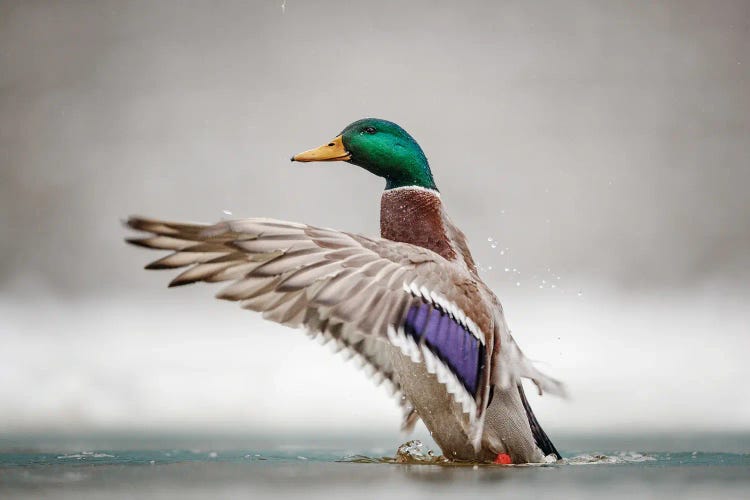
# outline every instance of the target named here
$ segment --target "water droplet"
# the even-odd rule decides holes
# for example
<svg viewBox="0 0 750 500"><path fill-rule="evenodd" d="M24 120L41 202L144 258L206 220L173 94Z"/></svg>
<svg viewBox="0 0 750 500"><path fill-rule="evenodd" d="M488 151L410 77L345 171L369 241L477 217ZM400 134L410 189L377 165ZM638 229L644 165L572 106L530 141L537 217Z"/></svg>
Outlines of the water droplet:
<svg viewBox="0 0 750 500"><path fill-rule="evenodd" d="M490 247L494 249L497 248L498 244L497 242L493 241L490 245Z"/></svg>
<svg viewBox="0 0 750 500"><path fill-rule="evenodd" d="M583 291L582 290L578 290L577 294L579 297L583 295Z"/></svg>
<svg viewBox="0 0 750 500"><path fill-rule="evenodd" d="M516 284L517 287L520 287L521 285L520 281L517 281Z"/></svg>
<svg viewBox="0 0 750 500"><path fill-rule="evenodd" d="M488 267L487 265L487 270L489 271L493 270L493 266L489 265Z"/></svg>
<svg viewBox="0 0 750 500"><path fill-rule="evenodd" d="M500 253L500 255L505 255L505 250L501 250Z"/></svg>
<svg viewBox="0 0 750 500"><path fill-rule="evenodd" d="M492 242L495 240L491 237L489 237L488 236L487 241L491 243Z"/></svg>
<svg viewBox="0 0 750 500"><path fill-rule="evenodd" d="M506 267L505 269L504 267L504 270L506 273L510 271L510 269Z"/></svg>
<svg viewBox="0 0 750 500"><path fill-rule="evenodd" d="M231 216L233 215L232 211L225 209L224 210L223 208L222 213L227 216Z"/></svg>

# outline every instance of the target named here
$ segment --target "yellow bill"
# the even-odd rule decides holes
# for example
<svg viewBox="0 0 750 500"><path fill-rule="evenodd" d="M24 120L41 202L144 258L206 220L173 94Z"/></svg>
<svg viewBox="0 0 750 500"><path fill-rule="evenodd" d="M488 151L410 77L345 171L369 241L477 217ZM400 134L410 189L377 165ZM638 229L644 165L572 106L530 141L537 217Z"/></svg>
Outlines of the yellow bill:
<svg viewBox="0 0 750 500"><path fill-rule="evenodd" d="M291 161L307 162L320 161L346 161L351 159L351 155L344 147L341 134L335 138L329 143L319 147L305 151L296 155L291 158Z"/></svg>

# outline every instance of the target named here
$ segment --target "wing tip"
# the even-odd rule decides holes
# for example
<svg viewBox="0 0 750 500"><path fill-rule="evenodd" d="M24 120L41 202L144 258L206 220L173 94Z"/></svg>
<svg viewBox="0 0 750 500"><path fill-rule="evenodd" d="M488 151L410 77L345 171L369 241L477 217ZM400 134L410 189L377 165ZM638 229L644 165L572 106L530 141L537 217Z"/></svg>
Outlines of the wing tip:
<svg viewBox="0 0 750 500"><path fill-rule="evenodd" d="M213 227L209 224L196 222L178 222L161 220L137 215L132 215L121 221L124 226L134 230L165 236L173 236L178 234L189 235L195 235ZM221 224L212 225L214 227L222 225Z"/></svg>
<svg viewBox="0 0 750 500"><path fill-rule="evenodd" d="M152 248L148 243L148 238L134 237L128 237L130 238L125 238L125 242L132 245L143 248Z"/></svg>
<svg viewBox="0 0 750 500"><path fill-rule="evenodd" d="M168 284L168 288L173 288L188 285L195 283L195 280L186 279L182 279L181 280L179 276L178 277L174 279Z"/></svg>
<svg viewBox="0 0 750 500"><path fill-rule="evenodd" d="M219 300L232 301L237 301L239 300L237 296L224 290L221 290L215 294L214 297Z"/></svg>
<svg viewBox="0 0 750 500"><path fill-rule="evenodd" d="M125 226L135 230L150 232L152 231L149 228L157 224L163 224L163 222L158 220L136 215L131 215L121 221Z"/></svg>
<svg viewBox="0 0 750 500"><path fill-rule="evenodd" d="M165 265L159 261L162 259L155 261L148 264L144 266L144 269L149 270L161 270L174 269L174 266ZM151 248L153 247L149 247L147 248Z"/></svg>

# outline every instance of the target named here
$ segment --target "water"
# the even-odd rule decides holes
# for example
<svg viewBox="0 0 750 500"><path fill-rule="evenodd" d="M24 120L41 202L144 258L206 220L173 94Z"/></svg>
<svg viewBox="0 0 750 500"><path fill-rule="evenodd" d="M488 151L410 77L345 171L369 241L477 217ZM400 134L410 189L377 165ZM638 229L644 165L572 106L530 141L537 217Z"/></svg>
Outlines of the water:
<svg viewBox="0 0 750 500"><path fill-rule="evenodd" d="M173 498L304 497L308 499L347 498L380 498L396 494L410 499L490 496L588 498L744 498L750 490L750 438L746 436L653 436L567 437L558 441L567 447L562 461L553 464L514 466L451 464L417 446L404 447L398 454L391 438L331 437L198 438L194 436L174 438L119 436L104 438L0 438L0 498ZM639 450L607 449L608 445L640 444ZM74 448L94 442L112 446L99 448ZM573 448L576 442L590 447L586 452ZM673 451L652 451L669 444Z"/></svg>

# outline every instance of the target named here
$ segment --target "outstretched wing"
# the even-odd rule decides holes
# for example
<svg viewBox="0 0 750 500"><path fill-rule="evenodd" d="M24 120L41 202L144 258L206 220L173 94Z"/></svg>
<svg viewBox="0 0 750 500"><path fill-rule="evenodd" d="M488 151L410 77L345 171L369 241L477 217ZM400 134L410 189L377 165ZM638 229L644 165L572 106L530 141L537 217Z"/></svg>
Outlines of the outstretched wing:
<svg viewBox="0 0 750 500"><path fill-rule="evenodd" d="M399 379L391 364L392 351L396 349L433 373L468 415L474 437L480 436L489 388L493 336L485 334L477 325L490 324L488 318L466 315L471 303L480 300L477 285L470 276L462 275L436 253L417 246L272 219L247 219L221 222L214 226L167 222L134 217L126 222L131 228L151 234L127 241L143 247L168 250L172 253L148 265L148 269L188 268L170 282L170 287L198 282L232 282L217 294L219 298L241 302L242 307L263 313L264 318L293 327L304 327L313 334L322 335L360 358L375 376L389 381L399 390ZM406 401L407 426L414 421Z"/></svg>

